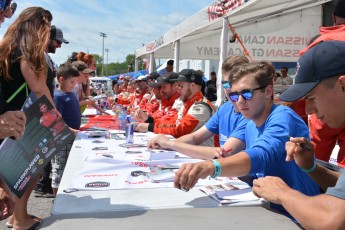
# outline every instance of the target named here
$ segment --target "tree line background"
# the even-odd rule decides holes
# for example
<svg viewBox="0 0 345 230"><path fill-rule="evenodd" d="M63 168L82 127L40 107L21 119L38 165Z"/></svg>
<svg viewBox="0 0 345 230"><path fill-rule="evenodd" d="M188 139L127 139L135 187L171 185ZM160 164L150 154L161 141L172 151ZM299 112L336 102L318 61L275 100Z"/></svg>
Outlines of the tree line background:
<svg viewBox="0 0 345 230"><path fill-rule="evenodd" d="M135 55L133 54L128 54L124 62L113 62L106 64L106 61L104 64L104 75L107 76L112 76L118 74L126 73L129 72L133 72L134 70ZM100 55L96 54L92 54L96 60L97 62L97 69L96 71L98 76L100 76L102 72L102 67L103 59ZM138 69L140 70L145 69L145 62L141 59L140 58L138 65Z"/></svg>

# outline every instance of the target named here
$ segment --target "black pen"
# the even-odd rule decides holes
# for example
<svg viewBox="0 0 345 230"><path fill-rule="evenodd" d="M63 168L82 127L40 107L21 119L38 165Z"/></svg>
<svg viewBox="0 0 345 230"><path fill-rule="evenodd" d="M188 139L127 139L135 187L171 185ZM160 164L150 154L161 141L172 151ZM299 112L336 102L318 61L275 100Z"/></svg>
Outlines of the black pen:
<svg viewBox="0 0 345 230"><path fill-rule="evenodd" d="M311 148L304 143L295 143L298 145L304 150L307 151L311 151ZM287 136L290 141L291 136L287 135Z"/></svg>
<svg viewBox="0 0 345 230"><path fill-rule="evenodd" d="M178 187L178 189L179 189L185 192L188 192L190 190L188 189L182 188L180 184Z"/></svg>

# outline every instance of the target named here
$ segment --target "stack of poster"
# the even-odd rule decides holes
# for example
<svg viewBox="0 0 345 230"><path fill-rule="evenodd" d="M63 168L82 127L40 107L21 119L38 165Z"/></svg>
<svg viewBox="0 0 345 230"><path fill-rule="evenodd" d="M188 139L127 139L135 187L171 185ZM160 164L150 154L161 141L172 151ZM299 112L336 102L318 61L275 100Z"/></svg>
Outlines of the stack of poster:
<svg viewBox="0 0 345 230"><path fill-rule="evenodd" d="M155 183L164 182L170 182L174 181L175 173L175 171L177 171L179 167L178 166L170 165L157 165L154 167L152 167L151 166L149 174L148 172L147 175L151 180L151 181Z"/></svg>
<svg viewBox="0 0 345 230"><path fill-rule="evenodd" d="M235 186L230 183L221 183L223 184L210 185L200 188L201 192L202 191L221 204L229 204L241 202L255 201L259 201L259 198L254 195L250 186L241 188Z"/></svg>

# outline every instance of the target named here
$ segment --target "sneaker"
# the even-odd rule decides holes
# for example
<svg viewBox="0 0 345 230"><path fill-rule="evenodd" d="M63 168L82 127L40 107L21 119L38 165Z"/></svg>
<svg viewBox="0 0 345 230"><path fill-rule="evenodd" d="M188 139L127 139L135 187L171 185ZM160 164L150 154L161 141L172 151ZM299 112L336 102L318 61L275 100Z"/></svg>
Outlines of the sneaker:
<svg viewBox="0 0 345 230"><path fill-rule="evenodd" d="M51 198L55 198L54 197L53 193L52 188L42 188L38 189L34 191L35 195L35 197Z"/></svg>

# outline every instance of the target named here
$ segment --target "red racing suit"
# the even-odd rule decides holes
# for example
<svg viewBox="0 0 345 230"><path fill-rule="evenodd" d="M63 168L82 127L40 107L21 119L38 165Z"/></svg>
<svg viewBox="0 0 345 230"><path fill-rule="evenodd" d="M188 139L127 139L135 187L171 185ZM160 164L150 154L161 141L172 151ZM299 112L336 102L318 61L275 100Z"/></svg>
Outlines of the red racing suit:
<svg viewBox="0 0 345 230"><path fill-rule="evenodd" d="M160 119L149 125L149 131L154 131L154 133L168 134L173 136L176 138L190 133L198 129L204 125L209 119L212 115L214 110L212 104L208 100L204 100L201 92L197 92L194 96L186 102L178 109L178 113L174 115L169 119Z"/></svg>
<svg viewBox="0 0 345 230"><path fill-rule="evenodd" d="M162 118L166 116L170 118L173 114L177 114L177 106L174 107L175 101L180 98L180 94L176 92L172 97L167 100L168 99L163 99L161 102L161 108L155 112L151 115L154 121Z"/></svg>

